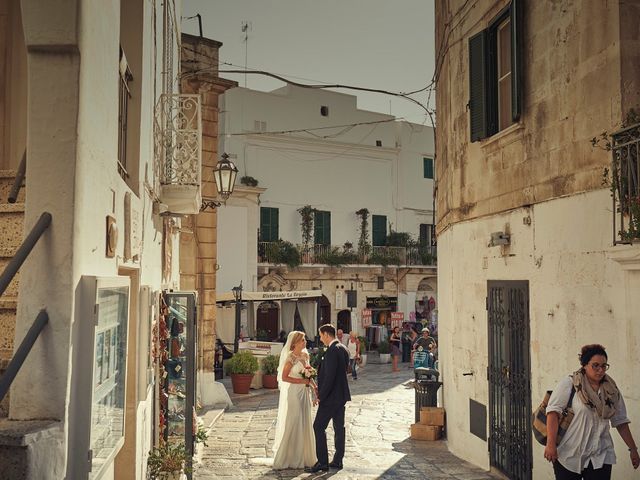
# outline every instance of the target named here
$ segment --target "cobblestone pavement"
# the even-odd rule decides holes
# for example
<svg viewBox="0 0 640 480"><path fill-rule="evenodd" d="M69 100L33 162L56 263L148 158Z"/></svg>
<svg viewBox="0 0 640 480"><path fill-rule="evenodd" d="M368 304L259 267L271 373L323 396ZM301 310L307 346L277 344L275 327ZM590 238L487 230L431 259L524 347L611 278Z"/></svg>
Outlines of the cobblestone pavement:
<svg viewBox="0 0 640 480"><path fill-rule="evenodd" d="M350 381L352 400L346 407L347 436L344 469L321 474L308 474L300 470L277 471L266 465L265 457L274 457L271 451L274 435L274 426L277 410L278 392L271 391L243 398L233 396L235 406L222 413L209 433L208 447L203 449L201 463L195 467L193 477L198 480L225 479L371 479L486 480L498 478L470 464L448 452L444 441L423 442L410 439L409 426L414 420L414 390L407 384L412 378L412 370L406 369L397 373L391 373L391 366L387 365L367 365L361 372L358 381ZM333 451L333 433L329 426L328 433L330 457Z"/></svg>

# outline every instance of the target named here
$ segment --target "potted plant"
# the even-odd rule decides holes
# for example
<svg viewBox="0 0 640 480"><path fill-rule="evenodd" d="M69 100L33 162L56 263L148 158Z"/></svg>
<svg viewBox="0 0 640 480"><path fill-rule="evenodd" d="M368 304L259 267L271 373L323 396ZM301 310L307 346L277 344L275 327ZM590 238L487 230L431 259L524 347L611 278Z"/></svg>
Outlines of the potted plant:
<svg viewBox="0 0 640 480"><path fill-rule="evenodd" d="M358 337L358 338L360 342L360 355L361 361L360 366L365 366L367 362L367 339L363 336Z"/></svg>
<svg viewBox="0 0 640 480"><path fill-rule="evenodd" d="M380 362L383 363L389 363L390 361L390 346L388 341L381 341L379 345L378 346L378 350L380 357Z"/></svg>
<svg viewBox="0 0 640 480"><path fill-rule="evenodd" d="M251 352L247 351L241 351L233 355L233 357L225 362L225 370L227 374L231 376L233 389L233 393L248 394L253 377L259 368L258 362Z"/></svg>
<svg viewBox="0 0 640 480"><path fill-rule="evenodd" d="M153 480L179 480L185 469L186 451L184 443L180 443L172 444L165 442L160 447L156 447L151 451L147 460L148 473L148 477Z"/></svg>
<svg viewBox="0 0 640 480"><path fill-rule="evenodd" d="M257 187L258 183L258 180L253 177L249 176L244 176L240 178L240 183L247 186L253 187Z"/></svg>
<svg viewBox="0 0 640 480"><path fill-rule="evenodd" d="M278 388L277 374L277 370L279 363L279 355L268 355L262 359L262 374L263 372L262 380L264 388L270 389L274 389Z"/></svg>

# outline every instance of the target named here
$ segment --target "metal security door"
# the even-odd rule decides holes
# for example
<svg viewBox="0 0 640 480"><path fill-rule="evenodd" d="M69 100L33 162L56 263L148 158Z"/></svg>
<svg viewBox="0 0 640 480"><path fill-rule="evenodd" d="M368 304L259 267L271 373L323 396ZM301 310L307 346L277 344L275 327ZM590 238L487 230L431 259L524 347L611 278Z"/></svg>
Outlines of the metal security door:
<svg viewBox="0 0 640 480"><path fill-rule="evenodd" d="M487 298L489 347L489 365L488 369L489 391L490 428L489 445L491 465L502 471L512 480L532 480L532 449L530 420L531 414L529 332L529 281L489 281L487 286L488 294Z"/></svg>

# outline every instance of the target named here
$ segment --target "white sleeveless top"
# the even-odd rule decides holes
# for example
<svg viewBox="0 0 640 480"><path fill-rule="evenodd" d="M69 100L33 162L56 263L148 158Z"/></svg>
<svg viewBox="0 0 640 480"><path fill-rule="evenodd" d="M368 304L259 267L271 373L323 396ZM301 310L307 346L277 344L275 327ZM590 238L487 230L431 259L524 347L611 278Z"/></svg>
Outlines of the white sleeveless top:
<svg viewBox="0 0 640 480"><path fill-rule="evenodd" d="M357 351L357 342L360 340L353 341L350 336L347 343L348 352L349 350L349 355L350 359L352 359L356 357Z"/></svg>

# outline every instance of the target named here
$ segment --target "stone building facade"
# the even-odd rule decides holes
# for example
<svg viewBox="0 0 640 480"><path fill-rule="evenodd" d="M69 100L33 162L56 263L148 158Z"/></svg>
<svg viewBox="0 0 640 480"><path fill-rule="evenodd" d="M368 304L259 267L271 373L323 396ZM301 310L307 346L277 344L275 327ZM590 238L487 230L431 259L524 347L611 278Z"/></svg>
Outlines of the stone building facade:
<svg viewBox="0 0 640 480"><path fill-rule="evenodd" d="M612 375L623 390L632 419L640 414L640 393L634 372L639 360L640 329L635 318L640 304L633 292L640 288L639 245L613 245L618 231L613 227L611 191L602 184L606 168L611 170L612 154L592 145L592 138L621 128L630 110L640 105L637 21L640 5L637 1L537 2L484 0L472 3L453 0L436 4L437 102L436 165L440 344L449 449L483 467L496 468L514 479L553 478L552 470L542 456L542 447L531 441L530 412L562 376L578 369L577 355L582 344L601 343L608 349ZM619 457L613 478L629 478L633 475L624 442L613 432ZM632 425L636 439L640 431Z"/></svg>

